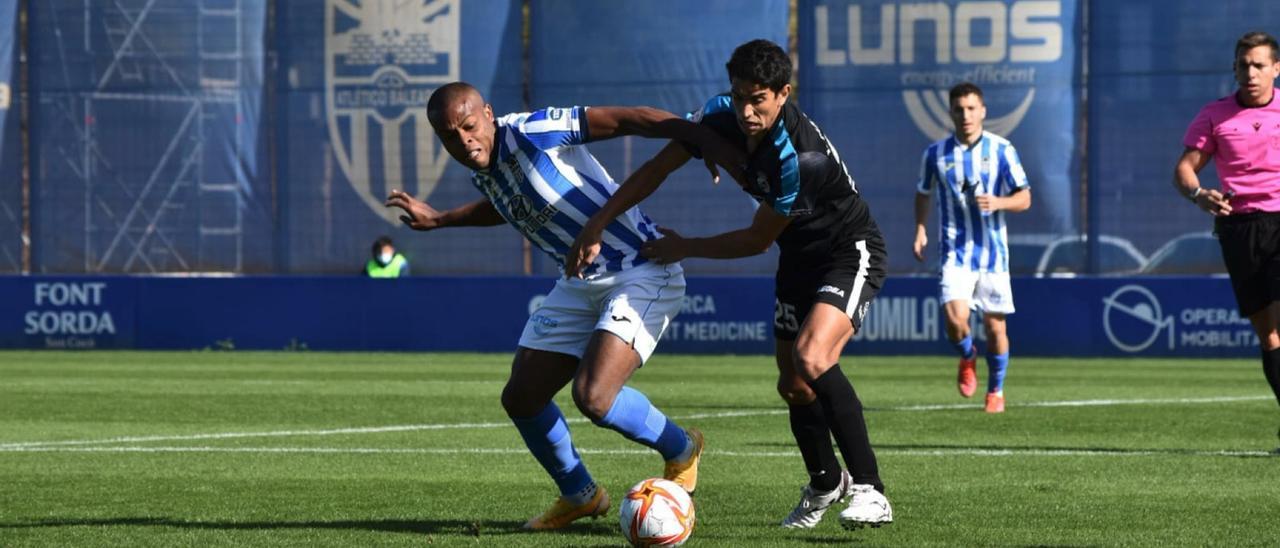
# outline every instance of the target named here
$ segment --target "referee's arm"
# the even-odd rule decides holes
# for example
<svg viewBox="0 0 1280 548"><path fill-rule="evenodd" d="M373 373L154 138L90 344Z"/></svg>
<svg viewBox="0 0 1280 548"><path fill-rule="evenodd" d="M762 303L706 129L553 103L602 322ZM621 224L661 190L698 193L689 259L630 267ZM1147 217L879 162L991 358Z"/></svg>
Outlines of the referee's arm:
<svg viewBox="0 0 1280 548"><path fill-rule="evenodd" d="M1192 147L1186 147L1176 166L1173 181L1174 188L1183 196L1194 202L1199 208L1216 216L1228 215L1231 211L1231 207L1218 190L1214 189L1202 188L1197 174L1208 162L1211 156L1199 149Z"/></svg>

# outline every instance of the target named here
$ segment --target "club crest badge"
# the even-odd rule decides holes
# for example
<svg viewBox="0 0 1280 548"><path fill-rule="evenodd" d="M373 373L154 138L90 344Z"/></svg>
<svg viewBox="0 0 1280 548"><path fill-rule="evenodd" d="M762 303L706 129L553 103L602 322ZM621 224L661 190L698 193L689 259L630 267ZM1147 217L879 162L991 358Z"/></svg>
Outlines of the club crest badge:
<svg viewBox="0 0 1280 548"><path fill-rule="evenodd" d="M394 225L399 215L382 205L385 197L391 189L400 189L422 200L427 198L439 180L450 158L435 138L426 116L425 105L434 88L459 79L461 0L325 0L325 91L327 126L339 166L354 190L375 213Z"/></svg>

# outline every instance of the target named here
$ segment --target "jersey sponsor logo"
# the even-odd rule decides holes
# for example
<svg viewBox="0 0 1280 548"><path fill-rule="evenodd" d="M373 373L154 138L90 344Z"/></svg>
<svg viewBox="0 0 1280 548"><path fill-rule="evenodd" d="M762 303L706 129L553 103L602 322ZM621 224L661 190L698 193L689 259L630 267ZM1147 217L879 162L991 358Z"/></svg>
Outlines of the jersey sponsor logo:
<svg viewBox="0 0 1280 548"><path fill-rule="evenodd" d="M522 222L529 218L533 210L533 205L531 200L527 197L523 195L515 195L510 200L508 206L510 213L515 221Z"/></svg>
<svg viewBox="0 0 1280 548"><path fill-rule="evenodd" d="M531 199L522 194L517 194L508 201L507 206L513 222L521 226L526 232L536 232L556 215L559 211L553 204L547 204L541 211L534 211L534 205Z"/></svg>
<svg viewBox="0 0 1280 548"><path fill-rule="evenodd" d="M869 2L849 0L845 2L834 1L814 7L816 63L820 66L899 66L902 101L916 127L931 140L938 140L952 134L947 91L964 80L980 85L1022 89L1021 96L1004 115L988 117L984 124L987 130L1006 137L1021 123L1036 96L1037 64L1058 62L1063 55L1064 34L1062 1L1054 0L927 2L883 2L876 5ZM876 27L863 19L878 19L879 33L864 33L864 29ZM844 35L848 43L837 43L831 37ZM836 20L842 19L848 26L836 30ZM843 9L844 17L834 17L832 11Z"/></svg>
<svg viewBox="0 0 1280 548"><path fill-rule="evenodd" d="M441 84L459 80L461 0L411 0L364 2L353 0L325 0L325 94L328 129L338 163L351 186L371 210L391 224L398 224L396 212L383 206L383 195L374 195L374 189L400 189L424 200L431 194L450 158L434 137L424 108L431 92Z"/></svg>

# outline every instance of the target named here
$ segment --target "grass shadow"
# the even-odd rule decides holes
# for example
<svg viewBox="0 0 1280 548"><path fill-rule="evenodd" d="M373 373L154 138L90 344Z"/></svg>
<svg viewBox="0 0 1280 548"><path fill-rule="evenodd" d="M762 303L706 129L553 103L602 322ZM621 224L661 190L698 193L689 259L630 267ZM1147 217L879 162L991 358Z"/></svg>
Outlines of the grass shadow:
<svg viewBox="0 0 1280 548"><path fill-rule="evenodd" d="M522 529L523 522L494 520L418 519L345 520L269 521L214 521L188 520L160 517L118 517L114 518L56 518L14 523L0 523L0 530L89 526L94 527L114 526L129 527L167 527L183 529L235 530L329 529L336 530L364 530L377 532L474 537L497 536L523 534L539 534ZM587 523L576 523L555 533L582 536L612 535L616 533L615 528L611 522L592 521Z"/></svg>

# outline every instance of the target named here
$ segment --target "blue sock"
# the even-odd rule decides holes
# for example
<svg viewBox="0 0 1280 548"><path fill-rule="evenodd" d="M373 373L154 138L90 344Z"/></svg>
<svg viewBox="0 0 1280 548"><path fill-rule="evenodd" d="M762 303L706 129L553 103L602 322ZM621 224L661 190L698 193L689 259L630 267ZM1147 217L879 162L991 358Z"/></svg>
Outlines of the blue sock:
<svg viewBox="0 0 1280 548"><path fill-rule="evenodd" d="M616 397L614 403L606 414L597 424L619 432L625 437L658 451L664 459L670 460L680 455L688 446L688 439L683 429L665 417L663 413L653 406L644 394L625 385Z"/></svg>
<svg viewBox="0 0 1280 548"><path fill-rule="evenodd" d="M967 335L959 341L952 343L961 354L962 358L967 359L973 357L975 351L971 335Z"/></svg>
<svg viewBox="0 0 1280 548"><path fill-rule="evenodd" d="M997 355L991 354L987 355L987 362L989 371L988 384L988 393L1002 391L1010 353L1006 353Z"/></svg>
<svg viewBox="0 0 1280 548"><path fill-rule="evenodd" d="M530 451L557 484L562 495L570 496L580 493L595 483L573 445L568 427L562 412L554 402L550 402L537 415L527 418L511 417Z"/></svg>

